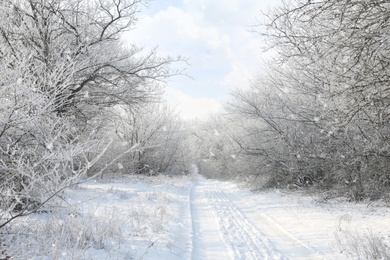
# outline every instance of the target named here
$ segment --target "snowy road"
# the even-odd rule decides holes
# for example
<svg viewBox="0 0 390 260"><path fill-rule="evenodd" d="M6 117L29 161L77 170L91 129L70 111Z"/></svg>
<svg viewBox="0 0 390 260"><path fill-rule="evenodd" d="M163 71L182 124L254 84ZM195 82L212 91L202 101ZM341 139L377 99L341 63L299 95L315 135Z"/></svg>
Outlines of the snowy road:
<svg viewBox="0 0 390 260"><path fill-rule="evenodd" d="M9 254L18 259L107 259L114 260L131 259L154 260L158 259L175 260L235 259L240 260L259 259L341 259L376 259L373 257L362 257L357 250L358 246L367 241L383 241L390 246L390 227L388 223L390 209L379 205L355 204L338 200L323 202L319 197L309 196L304 193L275 190L271 190L254 193L233 183L205 179L199 175L192 176L172 177L168 176L148 177L137 175L114 179L88 182L68 191L66 195L68 206L48 215L32 214L15 222L15 229L23 233L40 234L30 237L9 235ZM69 241L78 241L81 236L83 244L73 244ZM27 241L29 246L28 250L19 250L26 247Z"/></svg>
<svg viewBox="0 0 390 260"><path fill-rule="evenodd" d="M322 259L319 254L292 235L279 224L274 221L271 217L252 206L245 198L245 193L233 189L232 186L226 186L220 182L202 179L192 185L190 197L193 234L193 242L192 259L298 259Z"/></svg>

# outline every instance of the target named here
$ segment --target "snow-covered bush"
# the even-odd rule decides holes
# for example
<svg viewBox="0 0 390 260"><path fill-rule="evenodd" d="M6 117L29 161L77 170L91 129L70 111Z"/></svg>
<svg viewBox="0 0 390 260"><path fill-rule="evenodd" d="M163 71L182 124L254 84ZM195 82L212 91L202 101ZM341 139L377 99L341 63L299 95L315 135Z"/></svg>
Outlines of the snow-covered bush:
<svg viewBox="0 0 390 260"><path fill-rule="evenodd" d="M136 147L135 151L127 154L118 159L118 163L111 167L112 172L146 174L144 175L173 174L179 175L185 174L190 166L190 149L187 144L187 130L177 111L164 103L154 103L140 106L135 109L130 106L119 106L115 108L115 115L110 123L112 126L110 131L113 138L114 142L108 153L99 164L103 164L132 147Z"/></svg>
<svg viewBox="0 0 390 260"><path fill-rule="evenodd" d="M13 232L7 235L7 241L4 242L7 246L7 253L17 258L25 259L35 255L36 259L50 257L50 259L80 259L88 256L90 249L110 251L119 248L123 240L124 232L122 225L123 221L114 210L104 218L95 216L93 210L84 214L71 211L68 215L63 212L58 212L51 214L44 214L39 218L29 218L26 222L22 220L12 227Z"/></svg>

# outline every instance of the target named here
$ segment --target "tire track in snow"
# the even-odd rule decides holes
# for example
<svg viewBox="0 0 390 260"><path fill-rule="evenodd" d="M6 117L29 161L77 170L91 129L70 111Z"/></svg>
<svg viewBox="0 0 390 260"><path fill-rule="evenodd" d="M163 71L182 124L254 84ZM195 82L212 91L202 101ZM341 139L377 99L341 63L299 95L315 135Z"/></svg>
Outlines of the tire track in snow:
<svg viewBox="0 0 390 260"><path fill-rule="evenodd" d="M224 239L219 226L217 213L212 208L209 201L205 195L205 187L202 182L197 182L193 184L190 193L190 206L192 226L192 260L208 259L219 260L233 259L234 254Z"/></svg>
<svg viewBox="0 0 390 260"><path fill-rule="evenodd" d="M317 251L301 240L296 237L269 215L261 211L261 208L256 207L249 202L243 197L234 192L227 190L227 193L223 192L226 187L222 186L222 191L230 200L232 204L240 208L240 212L245 215L247 219L252 220L259 230L261 230L263 235L271 239L272 244L276 250L283 253L285 259L295 259L299 256L299 259L308 259L312 260L317 259L324 259L322 253ZM249 209L256 209L255 212L250 213L246 211Z"/></svg>
<svg viewBox="0 0 390 260"><path fill-rule="evenodd" d="M231 200L227 197L225 193L215 185L210 184L205 187L205 194L213 208L217 213L220 227L225 238L233 250L235 259L287 259L275 251L273 246L268 239L268 238L263 235L261 231L256 228L239 209L235 207Z"/></svg>

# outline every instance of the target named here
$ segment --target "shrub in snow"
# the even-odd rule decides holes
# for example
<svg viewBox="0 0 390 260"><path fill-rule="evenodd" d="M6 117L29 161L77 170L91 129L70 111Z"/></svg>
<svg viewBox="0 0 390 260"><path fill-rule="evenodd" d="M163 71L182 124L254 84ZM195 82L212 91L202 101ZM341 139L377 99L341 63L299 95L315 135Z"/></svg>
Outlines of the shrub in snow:
<svg viewBox="0 0 390 260"><path fill-rule="evenodd" d="M341 253L346 255L355 259L390 259L390 241L385 239L385 237L375 234L371 231L365 232L362 234L357 231L353 231L350 226L352 215L346 214L340 217L337 224L335 234L336 241L338 246Z"/></svg>

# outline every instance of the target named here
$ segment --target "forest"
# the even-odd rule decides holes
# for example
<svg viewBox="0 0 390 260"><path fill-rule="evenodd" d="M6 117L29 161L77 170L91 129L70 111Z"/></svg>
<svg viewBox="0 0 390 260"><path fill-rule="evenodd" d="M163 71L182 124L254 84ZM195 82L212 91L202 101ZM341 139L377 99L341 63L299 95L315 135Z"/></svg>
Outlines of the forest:
<svg viewBox="0 0 390 260"><path fill-rule="evenodd" d="M144 0L2 0L0 6L0 231L16 219L37 212L50 210L61 198L62 192L88 180L124 175L188 175L195 164L199 169L199 173L207 178L245 182L254 190L274 188L297 190L306 189L311 192L324 194L324 200L342 196L354 202L382 200L390 202L390 2L381 0L296 0L263 14L265 20L253 26L253 33L266 40L267 48L276 54L264 70L259 72L249 89L237 87L226 104L224 111L205 120L187 121L181 119L179 112L164 101L163 94L169 79L186 73L187 58L179 55L175 57L160 55L157 48L149 50L122 40L123 34L136 26L141 5L154 4Z"/></svg>

